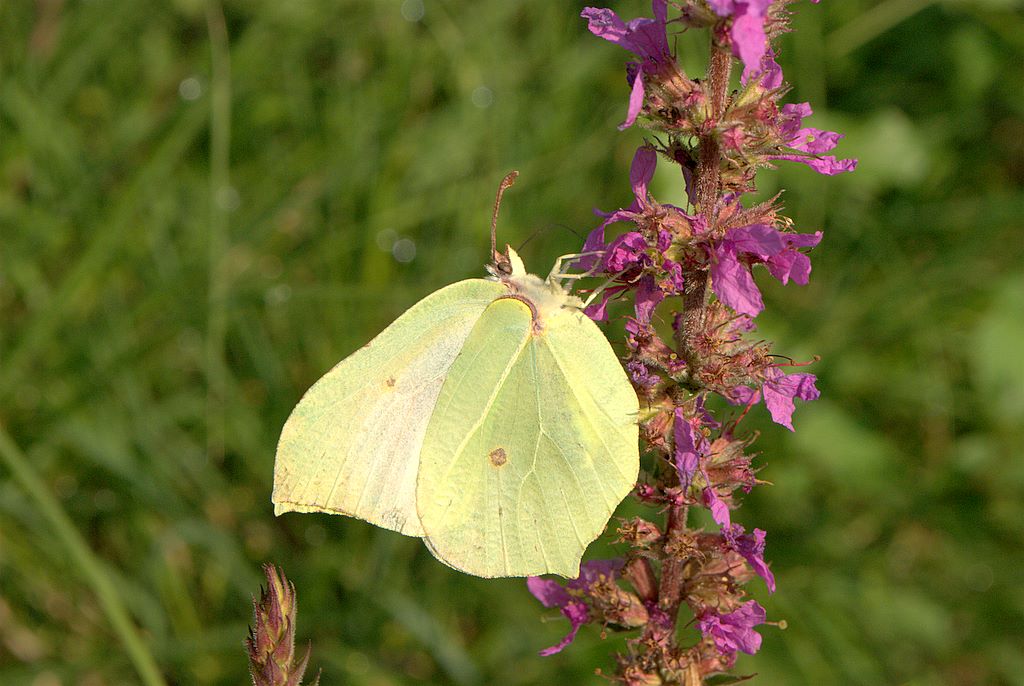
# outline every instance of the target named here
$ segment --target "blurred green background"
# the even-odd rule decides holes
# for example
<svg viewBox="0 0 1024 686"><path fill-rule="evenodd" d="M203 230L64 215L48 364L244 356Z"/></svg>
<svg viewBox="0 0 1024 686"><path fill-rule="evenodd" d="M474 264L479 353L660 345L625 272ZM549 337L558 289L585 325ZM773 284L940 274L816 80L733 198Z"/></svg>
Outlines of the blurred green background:
<svg viewBox="0 0 1024 686"><path fill-rule="evenodd" d="M586 628L572 647L554 658L535 655L565 633L565 622L533 601L521 581L463 577L435 562L420 543L343 517L292 514L275 520L269 500L274 446L286 414L311 382L425 294L452 281L482 274L492 193L508 169L523 173L504 203L501 232L541 272L596 222L590 210L629 204L628 163L644 132L615 130L625 113L624 51L588 35L576 2L475 0L323 0L226 2L224 28L201 0L14 0L0 9L0 685L140 684L117 627L137 633L170 684L239 684L248 681L242 645L263 560L280 563L299 588L299 640L310 640L325 685L600 683L623 639ZM833 0L797 4L796 33L784 38L781 60L797 100L810 100L818 113L811 124L848 133L838 152L861 159L856 174L827 179L797 164L761 174L762 195L783 187L788 210L801 230L826 229L810 287L783 288L766 278L761 333L794 358L817 356L821 401L797 408L794 435L754 414L771 486L755 491L735 518L766 530L779 592L755 594L788 630L765 627L762 653L739 664L762 684L1024 684L1024 106L1024 12L1020 0ZM664 202L680 198L678 177L663 164L653 190ZM676 43L686 65L699 69L703 41L684 35ZM612 2L625 17L650 13L646 0Z"/></svg>

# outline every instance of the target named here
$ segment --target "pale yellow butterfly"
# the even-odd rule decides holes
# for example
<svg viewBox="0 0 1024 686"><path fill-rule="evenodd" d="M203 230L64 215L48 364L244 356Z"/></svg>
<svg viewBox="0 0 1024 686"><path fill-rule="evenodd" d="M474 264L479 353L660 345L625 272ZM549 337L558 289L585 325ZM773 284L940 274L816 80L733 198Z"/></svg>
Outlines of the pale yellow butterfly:
<svg viewBox="0 0 1024 686"><path fill-rule="evenodd" d="M495 251L493 222L491 278L463 280L434 292L409 309L369 343L346 358L316 382L298 403L284 426L277 449L273 496L276 512L327 512L353 516L406 535L422 537L434 556L454 568L481 577L525 576L552 573L575 578L584 550L604 530L613 511L634 486L639 469L636 395L601 329L583 313L583 303L562 286L558 264L546 280L527 273L515 250ZM516 178L509 174L499 191L494 217L502 192Z"/></svg>

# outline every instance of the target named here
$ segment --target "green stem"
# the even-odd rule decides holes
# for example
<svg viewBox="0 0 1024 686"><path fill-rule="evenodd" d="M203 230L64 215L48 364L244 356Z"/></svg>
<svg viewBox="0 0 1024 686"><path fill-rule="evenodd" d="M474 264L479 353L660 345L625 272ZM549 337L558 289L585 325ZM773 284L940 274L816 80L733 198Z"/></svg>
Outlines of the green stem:
<svg viewBox="0 0 1024 686"><path fill-rule="evenodd" d="M35 503L68 553L73 564L92 588L110 624L120 639L144 686L167 686L152 654L141 637L118 593L115 585L65 511L32 468L29 461L4 428L0 426L0 456L10 469L15 479Z"/></svg>

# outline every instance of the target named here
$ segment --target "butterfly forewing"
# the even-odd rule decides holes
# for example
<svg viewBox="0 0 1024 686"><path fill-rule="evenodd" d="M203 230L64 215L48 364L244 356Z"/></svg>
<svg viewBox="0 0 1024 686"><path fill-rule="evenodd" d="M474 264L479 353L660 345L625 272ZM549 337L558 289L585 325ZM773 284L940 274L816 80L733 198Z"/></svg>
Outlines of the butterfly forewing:
<svg viewBox="0 0 1024 686"><path fill-rule="evenodd" d="M407 535L423 536L415 505L415 484L423 436L448 371L481 314L507 288L493 281L475 279L459 282L435 292L414 305L373 340L334 367L308 391L290 415L279 441L275 463L273 500L277 514L288 511L321 511L350 515Z"/></svg>

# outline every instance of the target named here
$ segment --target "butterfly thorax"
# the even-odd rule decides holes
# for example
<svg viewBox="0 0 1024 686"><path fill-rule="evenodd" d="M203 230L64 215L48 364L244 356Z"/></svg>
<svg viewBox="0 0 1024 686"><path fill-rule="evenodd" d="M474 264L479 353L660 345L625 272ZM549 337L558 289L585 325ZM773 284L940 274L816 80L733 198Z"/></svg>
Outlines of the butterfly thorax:
<svg viewBox="0 0 1024 686"><path fill-rule="evenodd" d="M507 251L502 264L487 268L494 278L509 287L510 296L522 301L530 308L535 320L535 328L542 329L546 320L565 309L580 311L584 308L582 300L569 292L553 279L546 280L527 272L521 259L511 247L507 247Z"/></svg>

